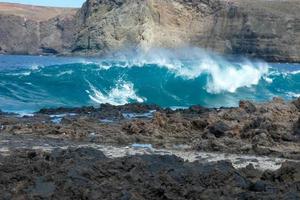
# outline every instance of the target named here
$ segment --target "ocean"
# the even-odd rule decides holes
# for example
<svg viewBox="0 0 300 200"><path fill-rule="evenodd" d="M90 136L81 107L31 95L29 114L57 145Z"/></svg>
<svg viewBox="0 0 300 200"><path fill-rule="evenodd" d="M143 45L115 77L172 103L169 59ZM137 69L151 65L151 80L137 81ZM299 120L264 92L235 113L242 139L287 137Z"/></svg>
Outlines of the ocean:
<svg viewBox="0 0 300 200"><path fill-rule="evenodd" d="M274 63L268 63L261 60L253 60L241 57L227 57L197 49L185 49L175 52L162 49L156 49L143 54L138 53L120 54L104 58L59 57L0 55L0 107L1 111L22 113L35 112L42 108L70 107L87 106L91 105L98 106L102 103L117 105L135 102L155 104L165 107L179 108L194 105L199 105L209 107L232 107L237 106L239 101L243 99L261 102L267 101L277 96L289 100L300 96L300 64Z"/></svg>

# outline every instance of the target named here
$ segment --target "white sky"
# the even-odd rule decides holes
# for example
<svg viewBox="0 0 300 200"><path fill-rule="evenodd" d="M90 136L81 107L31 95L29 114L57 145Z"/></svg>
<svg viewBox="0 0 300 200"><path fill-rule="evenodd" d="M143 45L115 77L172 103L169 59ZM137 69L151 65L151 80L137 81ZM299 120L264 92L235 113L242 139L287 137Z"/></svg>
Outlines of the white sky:
<svg viewBox="0 0 300 200"><path fill-rule="evenodd" d="M23 4L37 5L44 6L64 7L81 7L81 5L86 1L84 0L0 0L0 2L20 3Z"/></svg>

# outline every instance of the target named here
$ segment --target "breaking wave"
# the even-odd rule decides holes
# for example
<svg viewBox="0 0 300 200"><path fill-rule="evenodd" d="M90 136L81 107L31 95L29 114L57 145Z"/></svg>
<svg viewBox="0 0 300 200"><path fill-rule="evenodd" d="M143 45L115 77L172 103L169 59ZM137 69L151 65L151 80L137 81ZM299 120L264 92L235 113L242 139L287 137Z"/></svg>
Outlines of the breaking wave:
<svg viewBox="0 0 300 200"><path fill-rule="evenodd" d="M240 99L248 99L258 101L266 101L277 95L287 99L298 97L300 93L300 65L295 64L269 63L258 60L251 60L239 57L225 57L195 48L188 48L174 51L163 49L152 49L146 53L130 52L116 54L112 57L101 59L43 57L23 56L0 56L0 98L1 104L0 109L7 111L18 111L30 110L34 111L45 107L97 105L101 103L107 103L118 105L134 102L147 103L154 103L166 107L184 107L196 104L210 107L231 106L237 106Z"/></svg>
<svg viewBox="0 0 300 200"><path fill-rule="evenodd" d="M105 94L98 90L92 85L90 83L90 87L91 91L87 90L86 91L91 99L95 102L100 104L104 104L106 103L114 105L123 105L130 102L136 102L143 103L145 100L145 98L142 98L136 95L133 84L129 82L127 82L119 81L116 85L115 87L110 90L105 92Z"/></svg>
<svg viewBox="0 0 300 200"><path fill-rule="evenodd" d="M195 79L202 75L208 75L206 87L205 88L208 92L217 94L225 91L233 93L239 88L244 87L249 87L253 85L257 85L261 78L268 74L269 65L267 63L260 61L252 62L244 58L237 61L228 60L224 57L214 54L206 52L198 48L188 48L186 49L180 49L180 51L172 51L164 49L153 49L148 52L143 54L132 55L122 56L121 57L118 63L111 62L113 63L104 62L98 63L101 68L107 70L113 67L123 67L127 68L134 67L143 67L151 65L157 67L165 68L172 72L177 76L188 79Z"/></svg>

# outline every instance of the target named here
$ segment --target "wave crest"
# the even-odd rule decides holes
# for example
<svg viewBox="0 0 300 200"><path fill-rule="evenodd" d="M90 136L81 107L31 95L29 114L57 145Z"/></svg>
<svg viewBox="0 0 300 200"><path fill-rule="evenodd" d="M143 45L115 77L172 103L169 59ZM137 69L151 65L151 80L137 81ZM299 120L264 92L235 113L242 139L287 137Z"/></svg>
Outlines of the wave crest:
<svg viewBox="0 0 300 200"><path fill-rule="evenodd" d="M108 103L114 105L123 105L132 102L137 102L142 103L147 99L138 96L135 91L134 89L134 85L130 82L118 81L118 82L115 87L108 91L101 92L100 90L96 89L93 85L89 83L91 91L87 91L91 100L97 103L102 104Z"/></svg>
<svg viewBox="0 0 300 200"><path fill-rule="evenodd" d="M156 49L149 50L147 53L140 53L132 55L120 56L120 62L116 63L112 63L112 67L125 67L123 68L154 66L164 68L173 73L177 76L186 79L195 79L203 75L208 75L208 79L205 88L207 92L215 94L226 92L234 93L238 89L244 87L249 87L258 84L261 79L264 78L270 82L269 78L267 77L269 70L269 65L262 61L251 61L245 58L244 58L234 62L229 60L222 56L202 50L198 48L185 48L178 50ZM101 68L106 70L110 68L107 64L108 62L98 64Z"/></svg>

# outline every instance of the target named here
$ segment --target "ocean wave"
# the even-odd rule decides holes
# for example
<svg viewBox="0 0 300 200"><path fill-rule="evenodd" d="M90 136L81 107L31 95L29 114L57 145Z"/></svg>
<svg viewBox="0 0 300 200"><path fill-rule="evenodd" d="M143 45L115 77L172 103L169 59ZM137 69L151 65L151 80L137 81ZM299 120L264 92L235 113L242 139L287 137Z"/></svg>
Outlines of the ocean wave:
<svg viewBox="0 0 300 200"><path fill-rule="evenodd" d="M270 66L266 62L258 61L254 62L244 58L244 59L238 62L232 62L227 59L226 58L216 54L206 52L198 48L188 48L174 51L163 49L156 49L150 50L145 54L136 54L133 56L128 56L128 55L117 62L104 61L96 64L102 69L107 70L113 67L121 67L125 68L138 67L156 67L165 68L179 77L186 79L195 79L203 75L208 75L208 79L205 88L209 93L216 94L223 92L228 92L233 93L238 89L244 87L249 87L258 84L263 77L268 82L272 81L268 76Z"/></svg>
<svg viewBox="0 0 300 200"><path fill-rule="evenodd" d="M240 99L249 99L255 101L266 101L275 96L280 96L287 99L298 97L300 93L299 67L294 65L267 63L261 61L242 58L230 58L203 51L199 49L193 49L173 51L160 49L152 50L145 54L133 54L122 57L99 59L74 59L69 58L65 61L62 57L57 61L53 60L42 62L41 58L32 57L24 63L16 63L24 60L17 56L14 60L18 67L11 69L12 64L8 63L8 67L2 67L0 71L0 99L2 103L0 109L5 110L35 110L46 107L57 107L61 106L72 107L91 105L96 105L100 103L107 103L118 105L134 102L154 103L164 107L186 107L197 104L209 107L237 106ZM38 63L39 67L35 67L34 63Z"/></svg>
<svg viewBox="0 0 300 200"><path fill-rule="evenodd" d="M102 92L94 87L90 82L89 84L91 91L87 90L88 96L89 94L90 99L96 103L102 104L107 103L114 105L123 105L132 102L137 102L142 103L147 99L138 96L135 91L134 89L134 85L130 82L118 81L115 87L108 91L106 91Z"/></svg>
<svg viewBox="0 0 300 200"><path fill-rule="evenodd" d="M58 74L55 75L58 77L60 77L66 75L70 75L74 73L74 71L72 70L66 70L68 71L63 71L58 73Z"/></svg>
<svg viewBox="0 0 300 200"><path fill-rule="evenodd" d="M300 74L300 70L294 70L296 71L291 71L290 74L295 75L296 75Z"/></svg>
<svg viewBox="0 0 300 200"><path fill-rule="evenodd" d="M288 92L287 91L287 96L293 98L299 98L300 97L300 93Z"/></svg>

